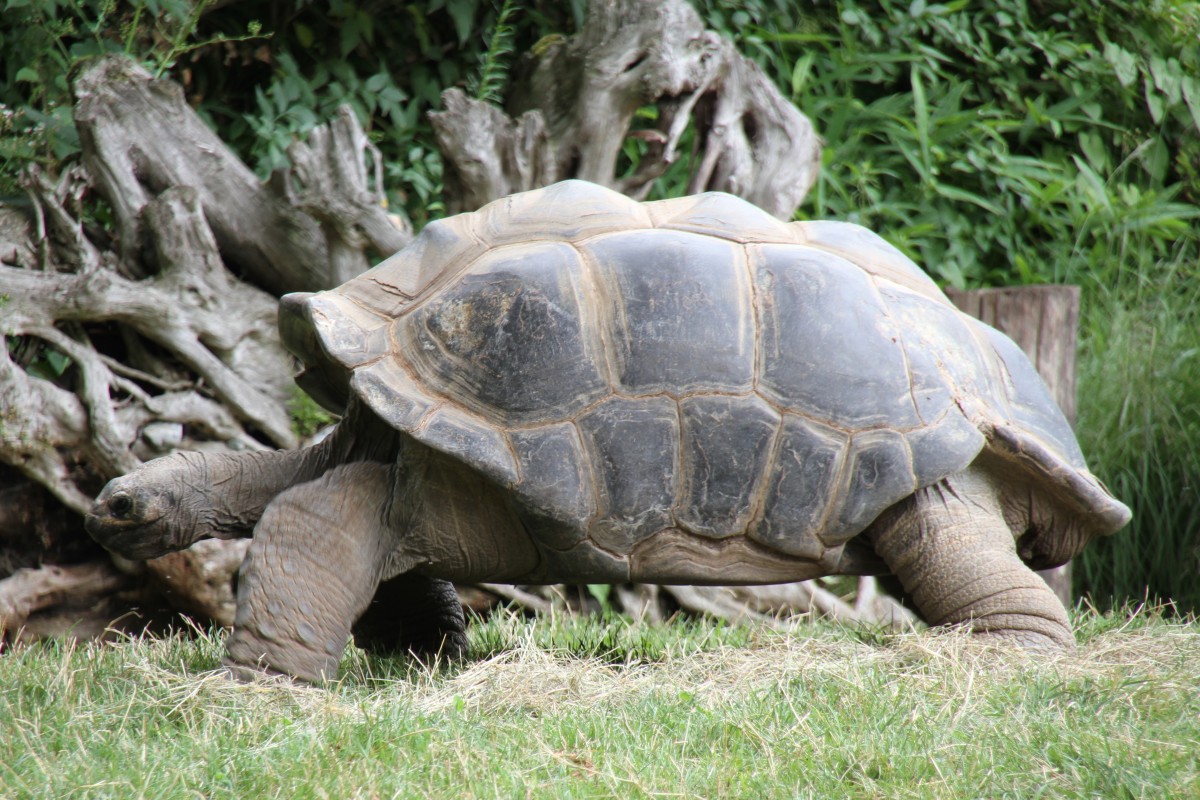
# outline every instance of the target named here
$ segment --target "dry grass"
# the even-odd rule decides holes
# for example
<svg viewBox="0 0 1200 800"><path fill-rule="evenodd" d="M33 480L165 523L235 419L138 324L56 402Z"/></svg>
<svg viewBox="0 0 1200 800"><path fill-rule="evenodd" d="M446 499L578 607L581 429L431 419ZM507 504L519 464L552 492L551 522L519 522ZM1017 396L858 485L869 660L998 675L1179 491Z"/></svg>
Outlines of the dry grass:
<svg viewBox="0 0 1200 800"><path fill-rule="evenodd" d="M213 673L221 643L212 637L17 651L0 662L0 797L511 797L1052 796L1187 797L1200 792L1200 625L1143 614L1081 617L1079 653L1047 663L980 646L960 634L921 632L883 636L824 626L803 626L791 632L693 623L652 628L610 620L569 622L494 619L474 633L477 659L455 667L431 669L352 654L338 683L324 690L282 684L236 685Z"/></svg>

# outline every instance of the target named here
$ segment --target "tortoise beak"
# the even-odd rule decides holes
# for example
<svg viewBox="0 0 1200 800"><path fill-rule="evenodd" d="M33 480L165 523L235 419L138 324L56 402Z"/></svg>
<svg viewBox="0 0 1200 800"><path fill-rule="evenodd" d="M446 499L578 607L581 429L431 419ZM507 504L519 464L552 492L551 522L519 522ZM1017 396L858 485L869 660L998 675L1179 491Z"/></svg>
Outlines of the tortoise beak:
<svg viewBox="0 0 1200 800"><path fill-rule="evenodd" d="M160 505L145 492L124 487L119 478L111 481L99 495L85 519L85 529L92 538L108 550L119 555L134 559L152 558L163 554L162 538L158 533L159 523L163 516Z"/></svg>

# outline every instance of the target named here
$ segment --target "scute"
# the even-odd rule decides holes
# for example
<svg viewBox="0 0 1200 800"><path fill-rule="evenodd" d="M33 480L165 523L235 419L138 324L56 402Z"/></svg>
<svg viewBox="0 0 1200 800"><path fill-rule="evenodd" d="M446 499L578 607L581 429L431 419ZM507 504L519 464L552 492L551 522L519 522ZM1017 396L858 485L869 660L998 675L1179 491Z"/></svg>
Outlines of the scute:
<svg viewBox="0 0 1200 800"><path fill-rule="evenodd" d="M781 423L780 415L758 397L702 396L684 399L680 404L682 424L682 484L676 517L682 528L702 536L718 539L743 534L755 509L754 502L766 477L774 437Z"/></svg>
<svg viewBox="0 0 1200 800"><path fill-rule="evenodd" d="M561 582L560 577L584 574L589 576L589 580L596 583L628 583L631 579L630 561L626 554L610 552L589 540L585 540L567 550L544 549L542 553L543 563L538 574L534 576L537 582Z"/></svg>
<svg viewBox="0 0 1200 800"><path fill-rule="evenodd" d="M912 457L904 437L895 431L882 429L856 434L851 441L845 471L847 478L835 494L834 510L821 534L822 541L831 546L840 545L864 529L881 511L916 491L918 487L912 465Z"/></svg>
<svg viewBox="0 0 1200 800"><path fill-rule="evenodd" d="M577 429L573 423L567 422L513 431L509 435L519 466L522 481L514 487L529 514L559 521L563 526L547 526L546 543L557 549L566 549L575 545L583 538L589 520L595 513L595 489L591 472Z"/></svg>
<svg viewBox="0 0 1200 800"><path fill-rule="evenodd" d="M868 277L856 266L838 257L804 247L763 245L754 264L761 338L759 358L762 391L775 403L847 430L884 426L907 430L920 424L912 398L900 332Z"/></svg>
<svg viewBox="0 0 1200 800"><path fill-rule="evenodd" d="M351 387L381 419L398 430L413 433L437 404L411 377L396 358L388 358L355 372L351 381Z"/></svg>
<svg viewBox="0 0 1200 800"><path fill-rule="evenodd" d="M632 399L613 397L581 416L578 423L598 486L601 500L597 518L590 527L590 539L605 549L627 555L638 541L671 524L671 514L676 488L679 441L679 425L675 401L662 397Z"/></svg>
<svg viewBox="0 0 1200 800"><path fill-rule="evenodd" d="M963 469L973 462L986 443L986 439L976 426L964 417L956 407L948 410L942 418L929 426L905 433L905 438L912 457L912 466L918 488L928 486L945 477Z"/></svg>
<svg viewBox="0 0 1200 800"><path fill-rule="evenodd" d="M396 318L412 303L413 299L441 278L456 273L489 248L491 244L480 240L472 230L471 215L460 215L428 223L410 244L361 275L354 278L333 291L388 319Z"/></svg>
<svg viewBox="0 0 1200 800"><path fill-rule="evenodd" d="M447 407L439 407L430 414L415 433L419 440L441 452L455 457L471 465L481 473L501 485L510 487L518 481L518 471L504 433L459 410Z"/></svg>
<svg viewBox="0 0 1200 800"><path fill-rule="evenodd" d="M789 224L797 240L847 259L872 275L895 283L939 303L949 304L948 299L927 274L901 252L877 234L859 225L836 221L802 221Z"/></svg>
<svg viewBox="0 0 1200 800"><path fill-rule="evenodd" d="M756 584L792 582L821 577L830 574L825 566L810 559L789 556L741 537L718 539L699 537L677 529L668 529L654 535L640 543L629 559L629 580L668 584L713 585Z"/></svg>
<svg viewBox="0 0 1200 800"><path fill-rule="evenodd" d="M649 230L599 237L580 246L601 288L604 337L609 344L618 386L629 393L665 392L676 396L699 391L745 392L752 386L754 369L754 323L747 273L739 247L718 240L675 231Z"/></svg>
<svg viewBox="0 0 1200 800"><path fill-rule="evenodd" d="M480 259L467 273L396 323L396 337L416 368L436 391L499 423L539 422L565 419L609 391L588 332L589 311L579 286L579 260L573 248L563 243L538 244L497 249Z"/></svg>
<svg viewBox="0 0 1200 800"><path fill-rule="evenodd" d="M492 246L544 240L573 241L606 232L648 228L652 223L645 206L617 192L586 181L567 180L536 191L512 195L490 203L473 214L473 223L480 236Z"/></svg>
<svg viewBox="0 0 1200 800"><path fill-rule="evenodd" d="M849 438L844 432L791 414L785 414L776 445L772 471L761 518L751 525L748 535L752 540L790 555L818 561L825 555L825 545L820 536L833 503L837 501Z"/></svg>
<svg viewBox="0 0 1200 800"><path fill-rule="evenodd" d="M952 406L957 405L971 415L1000 415L1007 419L1006 405L994 366L994 357L984 350L975 332L975 323L948 303L932 303L920 295L894 286L882 286L879 291L900 331L912 384L913 398L921 418L928 423L937 420Z"/></svg>
<svg viewBox="0 0 1200 800"><path fill-rule="evenodd" d="M702 194L653 202L646 205L658 228L685 231L716 237L742 243L758 242L791 243L797 241L790 226L743 199L722 192L708 192Z"/></svg>
<svg viewBox="0 0 1200 800"><path fill-rule="evenodd" d="M1008 337L990 327L980 326L985 332L999 359L1002 375L1002 383L1013 419L1020 429L1031 433L1049 446L1073 469L1086 471L1086 464L1073 433L1032 364L1022 350Z"/></svg>

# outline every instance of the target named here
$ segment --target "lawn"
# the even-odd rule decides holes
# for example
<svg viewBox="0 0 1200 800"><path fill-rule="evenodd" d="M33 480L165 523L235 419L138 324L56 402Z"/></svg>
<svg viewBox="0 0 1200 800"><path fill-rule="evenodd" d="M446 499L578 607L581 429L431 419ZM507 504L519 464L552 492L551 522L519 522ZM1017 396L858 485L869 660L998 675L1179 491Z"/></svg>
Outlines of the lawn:
<svg viewBox="0 0 1200 800"><path fill-rule="evenodd" d="M662 626L639 625L617 618L522 619L500 616L472 628L472 658L463 664L430 669L398 659L375 659L350 651L340 681L328 688L234 684L213 671L222 653L219 633L103 644L34 646L7 652L0 660L0 797L119 798L662 797L1200 797L1200 623L1142 612L1076 613L1079 653L1043 663L981 647L959 634L922 631L895 635L805 622L789 630L678 620Z"/></svg>

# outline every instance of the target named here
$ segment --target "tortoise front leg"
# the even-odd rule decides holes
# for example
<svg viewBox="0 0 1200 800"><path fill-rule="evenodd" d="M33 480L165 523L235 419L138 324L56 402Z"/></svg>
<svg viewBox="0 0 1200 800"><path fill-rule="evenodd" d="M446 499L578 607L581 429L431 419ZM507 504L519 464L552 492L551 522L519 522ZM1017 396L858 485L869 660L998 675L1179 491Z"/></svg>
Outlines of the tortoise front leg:
<svg viewBox="0 0 1200 800"><path fill-rule="evenodd" d="M258 673L281 674L312 682L334 678L354 622L366 609L377 589L387 554L394 548L395 534L388 528L385 514L392 488L387 467L378 463L360 462L339 466L320 478L284 491L267 508L255 529L250 551L240 570L234 631L228 639L226 665L237 677L246 678Z"/></svg>
<svg viewBox="0 0 1200 800"><path fill-rule="evenodd" d="M1027 650L1051 653L1074 652L1075 644L1064 607L1042 579L1021 560L1017 553L1014 535L1006 523L996 492L985 477L967 470L920 491L883 514L869 529L876 551L900 581L926 622L932 625L964 625L980 638L1012 643Z"/></svg>
<svg viewBox="0 0 1200 800"><path fill-rule="evenodd" d="M465 655L467 645L465 616L458 593L451 582L408 572L381 583L367 609L352 628L356 645L369 652L380 654L409 652L419 657L429 656L456 659Z"/></svg>

